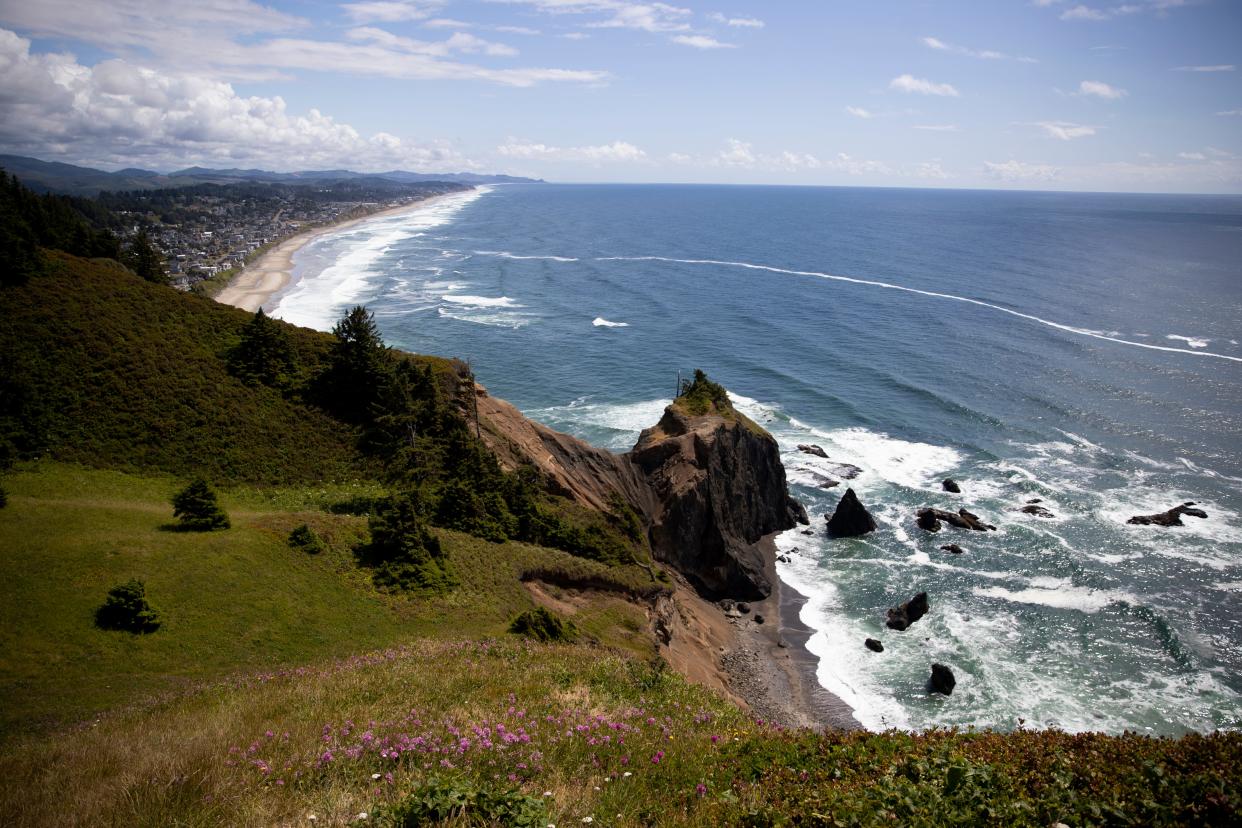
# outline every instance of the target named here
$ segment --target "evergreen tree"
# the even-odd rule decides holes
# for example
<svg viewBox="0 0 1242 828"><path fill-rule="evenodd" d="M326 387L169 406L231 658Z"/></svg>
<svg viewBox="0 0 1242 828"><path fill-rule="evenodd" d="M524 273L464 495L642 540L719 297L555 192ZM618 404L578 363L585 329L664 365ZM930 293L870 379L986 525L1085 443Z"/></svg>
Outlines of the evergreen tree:
<svg viewBox="0 0 1242 828"><path fill-rule="evenodd" d="M333 328L336 341L332 349L330 366L324 376L321 389L324 405L345 421L357 424L370 424L383 414L381 403L392 400L395 388L395 374L393 357L381 338L372 313L357 305Z"/></svg>
<svg viewBox="0 0 1242 828"><path fill-rule="evenodd" d="M242 331L240 342L229 355L229 371L248 384L262 384L271 387L280 386L296 369L296 355L287 332L284 327L269 317L260 308Z"/></svg>
<svg viewBox="0 0 1242 828"><path fill-rule="evenodd" d="M378 587L390 590L404 590L419 589L433 591L444 591L456 583L447 570L447 563L438 539L427 529L424 518L422 501L416 492L391 499L369 520L371 542L359 550L359 557L364 564L374 569L373 579Z"/></svg>
<svg viewBox="0 0 1242 828"><path fill-rule="evenodd" d="M134 633L151 633L161 626L158 614L146 600L144 583L133 578L127 583L113 587L109 592L104 604L97 609L95 616L96 625L103 629L126 631Z"/></svg>
<svg viewBox="0 0 1242 828"><path fill-rule="evenodd" d="M197 478L173 498L174 515L179 521L179 528L192 531L209 531L217 529L227 529L230 525L229 519L217 503L216 495L203 478Z"/></svg>
<svg viewBox="0 0 1242 828"><path fill-rule="evenodd" d="M0 286L21 285L41 270L37 239L34 232L20 209L22 188L18 180L0 171Z"/></svg>
<svg viewBox="0 0 1242 828"><path fill-rule="evenodd" d="M145 230L140 230L128 247L122 258L123 263L146 281L158 284L167 284L168 280L162 255L155 248Z"/></svg>

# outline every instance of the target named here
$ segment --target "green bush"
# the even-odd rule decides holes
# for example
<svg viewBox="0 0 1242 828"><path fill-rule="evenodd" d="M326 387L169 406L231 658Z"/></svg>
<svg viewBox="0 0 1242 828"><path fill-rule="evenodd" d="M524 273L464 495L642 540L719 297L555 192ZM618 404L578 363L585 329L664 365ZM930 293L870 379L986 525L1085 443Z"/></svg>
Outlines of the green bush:
<svg viewBox="0 0 1242 828"><path fill-rule="evenodd" d="M291 547L305 552L309 554L317 554L326 550L326 546L317 533L306 524L302 524L293 530L289 535L288 542Z"/></svg>
<svg viewBox="0 0 1242 828"><path fill-rule="evenodd" d="M468 780L452 781L431 778L397 805L375 812L375 822L380 825L410 828L438 824L450 819L455 820L454 825L475 826L501 825L510 828L542 828L549 823L546 808L541 799L523 794L516 789L496 792L477 788Z"/></svg>
<svg viewBox="0 0 1242 828"><path fill-rule="evenodd" d="M179 521L179 528L190 531L208 531L230 528L229 518L217 504L216 495L203 478L197 478L173 498L174 515Z"/></svg>
<svg viewBox="0 0 1242 828"><path fill-rule="evenodd" d="M385 591L410 591L445 592L457 584L450 572L439 541L426 527L421 497L415 492L389 499L369 520L371 541L355 550L360 563L373 569L373 582Z"/></svg>
<svg viewBox="0 0 1242 828"><path fill-rule="evenodd" d="M510 632L532 638L541 642L574 642L578 636L577 628L572 622L563 620L542 606L523 612L514 619L509 628Z"/></svg>
<svg viewBox="0 0 1242 828"><path fill-rule="evenodd" d="M693 380L682 380L679 396L675 402L691 414L696 416L714 413L725 415L733 413L733 408L725 388L709 380L701 369L695 369Z"/></svg>
<svg viewBox="0 0 1242 828"><path fill-rule="evenodd" d="M142 581L132 579L126 583L113 587L109 592L104 604L96 610L95 623L100 628L110 630L126 631L137 634L152 633L161 626L158 614L149 604L145 597L145 587Z"/></svg>

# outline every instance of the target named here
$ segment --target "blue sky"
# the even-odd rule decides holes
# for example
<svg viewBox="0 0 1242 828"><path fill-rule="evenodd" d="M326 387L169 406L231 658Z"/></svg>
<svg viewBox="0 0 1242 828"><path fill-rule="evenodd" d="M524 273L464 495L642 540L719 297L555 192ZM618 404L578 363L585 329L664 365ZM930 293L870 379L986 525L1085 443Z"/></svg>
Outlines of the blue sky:
<svg viewBox="0 0 1242 828"><path fill-rule="evenodd" d="M895 2L856 1L653 3L622 0L371 0L264 4L247 0L0 1L0 150L110 168L136 166L167 170L195 164L292 169L322 168L504 171L562 181L655 181L1240 193L1242 187L1242 3L1232 0L1019 0L1012 2Z"/></svg>

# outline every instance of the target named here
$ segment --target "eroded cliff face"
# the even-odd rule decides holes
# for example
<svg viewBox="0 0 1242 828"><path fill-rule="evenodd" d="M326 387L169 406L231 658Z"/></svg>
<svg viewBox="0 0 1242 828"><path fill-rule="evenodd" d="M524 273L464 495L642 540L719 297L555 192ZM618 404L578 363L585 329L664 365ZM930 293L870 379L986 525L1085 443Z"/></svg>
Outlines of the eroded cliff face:
<svg viewBox="0 0 1242 828"><path fill-rule="evenodd" d="M772 534L806 522L806 511L790 498L776 440L739 415L689 416L675 406L668 407L658 425L643 432L635 448L627 454L614 454L526 419L516 408L474 386L482 437L507 467L530 461L544 473L554 491L596 509L608 511L614 495L620 495L644 520L655 558L677 569L704 597L754 600L766 597L772 590L770 558L773 552L761 542Z"/></svg>
<svg viewBox="0 0 1242 828"><path fill-rule="evenodd" d="M718 415L690 416L670 405L658 425L643 432L628 458L641 470L654 495L655 506L649 531L654 557L675 567L706 597L757 599L766 598L773 588L764 556L772 554L759 543L767 536L806 521L805 511L789 495L777 445L773 438L740 416L725 418Z"/></svg>

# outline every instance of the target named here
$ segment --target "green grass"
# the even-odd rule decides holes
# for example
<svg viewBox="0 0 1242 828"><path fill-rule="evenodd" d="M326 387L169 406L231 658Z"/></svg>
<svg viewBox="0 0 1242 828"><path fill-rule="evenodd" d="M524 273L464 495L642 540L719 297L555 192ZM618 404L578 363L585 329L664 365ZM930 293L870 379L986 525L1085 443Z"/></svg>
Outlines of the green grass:
<svg viewBox="0 0 1242 828"><path fill-rule="evenodd" d="M1242 807L1242 736L1230 733L1171 740L1048 732L887 734L783 732L750 720L721 698L651 666L587 645L541 645L510 638L499 641L422 640L350 658L237 678L169 702L108 717L87 729L17 739L0 758L0 822L6 825L296 825L385 824L384 813L410 797L482 791L496 798L534 797L549 824L617 826L865 826L1227 825L1234 824ZM464 814L440 824L481 825Z"/></svg>
<svg viewBox="0 0 1242 828"><path fill-rule="evenodd" d="M253 488L221 489L219 501L234 523L230 530L202 533L167 531L173 522L170 498L185 482L176 478L95 470L49 462L23 465L3 479L10 503L0 514L0 730L9 733L77 721L137 699L183 689L241 670L299 664L395 644L415 636L502 635L513 617L535 605L520 579L536 572L566 584L587 583L622 594L653 589L650 574L638 567L608 567L553 550L516 543L496 544L456 532L437 530L462 586L447 595L431 598L388 596L375 591L368 571L357 566L351 548L366 535L366 518L329 514L315 509L359 487L266 490ZM110 588L131 578L142 580L164 626L146 637L95 629L92 616ZM651 644L642 631L642 610L618 596L585 603L575 621L592 638L638 653L651 654ZM305 522L327 543L327 551L311 556L288 546L288 533Z"/></svg>

